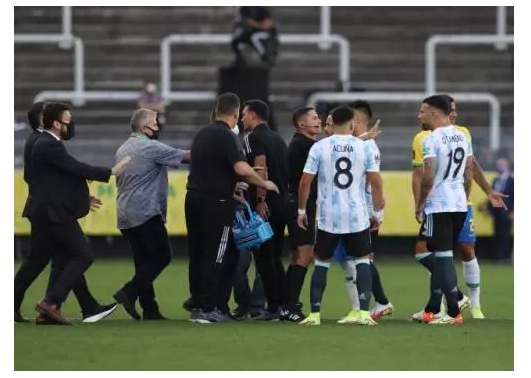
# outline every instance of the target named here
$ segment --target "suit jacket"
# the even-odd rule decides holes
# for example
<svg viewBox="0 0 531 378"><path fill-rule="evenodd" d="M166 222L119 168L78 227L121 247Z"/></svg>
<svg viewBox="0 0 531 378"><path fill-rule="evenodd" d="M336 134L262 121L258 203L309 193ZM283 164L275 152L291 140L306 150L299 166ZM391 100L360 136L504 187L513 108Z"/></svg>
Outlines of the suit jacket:
<svg viewBox="0 0 531 378"><path fill-rule="evenodd" d="M505 180L502 176L497 176L493 181L492 187L497 190L504 194L508 195L509 197L504 199L508 209L507 211L492 208L489 201L489 209L491 213L495 216L499 216L503 213L510 212L514 212L514 179L513 175L509 175ZM502 187L498 188L499 185L502 185ZM505 182L501 182L503 179Z"/></svg>
<svg viewBox="0 0 531 378"><path fill-rule="evenodd" d="M32 199L33 191L35 190L34 185L31 184L32 174L32 167L31 156L33 147L37 139L41 136L41 132L34 130L27 138L24 147L24 168L23 177L29 188L28 195L23 211L22 216L27 218L30 205Z"/></svg>
<svg viewBox="0 0 531 378"><path fill-rule="evenodd" d="M36 187L32 194L32 199L28 211L28 217L32 223L65 223L79 219L87 215L90 209L90 200L87 180L103 182L108 182L111 174L111 168L95 167L79 162L67 152L62 142L57 140L49 132L44 132L35 141L31 154L31 184Z"/></svg>

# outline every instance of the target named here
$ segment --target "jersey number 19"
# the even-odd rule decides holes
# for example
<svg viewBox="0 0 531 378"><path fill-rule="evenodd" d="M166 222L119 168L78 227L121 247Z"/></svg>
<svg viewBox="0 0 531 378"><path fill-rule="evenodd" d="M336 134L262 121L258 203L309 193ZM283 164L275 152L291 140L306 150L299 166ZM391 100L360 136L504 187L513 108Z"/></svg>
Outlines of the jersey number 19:
<svg viewBox="0 0 531 378"><path fill-rule="evenodd" d="M452 166L455 166L452 177L454 180L457 176L462 166L465 156L465 152L463 148L459 147L454 150L451 150L449 154L447 155L448 159L448 164L444 175L442 180L446 180L449 176Z"/></svg>

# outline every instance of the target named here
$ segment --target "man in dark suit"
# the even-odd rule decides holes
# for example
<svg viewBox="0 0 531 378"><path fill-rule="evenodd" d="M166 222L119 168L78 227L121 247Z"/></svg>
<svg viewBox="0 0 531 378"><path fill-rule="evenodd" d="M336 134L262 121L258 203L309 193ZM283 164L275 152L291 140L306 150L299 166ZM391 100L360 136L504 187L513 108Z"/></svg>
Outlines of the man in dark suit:
<svg viewBox="0 0 531 378"><path fill-rule="evenodd" d="M95 167L79 162L67 152L61 140L69 137L69 129L71 125L71 115L67 104L51 104L44 109L43 116L44 131L36 140L31 153L31 184L38 189L31 192L31 199L26 213L32 224L32 243L35 255L42 256L50 255L53 259L56 272L49 284L45 298L39 301L36 306L36 310L62 324L69 324L69 321L61 315L60 307L74 286L83 279L83 275L93 262L93 257L89 244L77 220L86 216L90 208L90 199L87 180L106 182L129 161L131 157L126 157L113 168Z"/></svg>
<svg viewBox="0 0 531 378"><path fill-rule="evenodd" d="M502 261L507 261L511 259L512 247L511 228L514 221L514 178L510 169L510 164L508 160L504 158L499 158L495 163L498 174L494 180L492 186L495 191L502 193L508 196L505 200L507 209L498 209L494 208L488 202L488 209L494 220L494 229L497 248L497 257Z"/></svg>
<svg viewBox="0 0 531 378"><path fill-rule="evenodd" d="M14 280L14 319L15 323L29 321L20 315L20 308L27 290L44 269L50 260L51 255L41 254L36 254L33 247L29 254L24 260L17 273ZM28 185L29 193L23 212L22 216L27 217L32 198L32 193L39 189L31 184L32 176L31 151L36 141L40 136L43 131L43 125L42 120L45 103L41 102L37 102L31 106L28 112L28 120L33 132L27 137L24 149L24 179ZM100 305L89 291L84 275L82 280L77 283L73 290L82 310L83 322L96 322L111 314L117 308L117 304L104 305ZM57 322L48 316L39 316L36 324L43 325L55 324ZM53 278L59 273L53 261L49 282L53 282L57 279ZM64 139L69 139L74 136L73 122L71 122L68 131L68 135L65 135ZM100 203L98 199L91 197L91 207L97 208Z"/></svg>

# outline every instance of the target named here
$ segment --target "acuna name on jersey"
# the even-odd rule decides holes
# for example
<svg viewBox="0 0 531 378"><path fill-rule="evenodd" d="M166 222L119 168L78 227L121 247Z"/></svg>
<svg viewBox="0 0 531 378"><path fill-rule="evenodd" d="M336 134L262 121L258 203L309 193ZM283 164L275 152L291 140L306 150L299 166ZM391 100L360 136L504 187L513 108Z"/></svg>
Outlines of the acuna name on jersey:
<svg viewBox="0 0 531 378"><path fill-rule="evenodd" d="M462 135L452 135L448 136L443 136L442 139L443 144L445 144L448 142L452 142L456 143L459 142L464 141L464 139Z"/></svg>
<svg viewBox="0 0 531 378"><path fill-rule="evenodd" d="M349 152L349 153L354 151L353 147L350 145L334 145L333 147L333 151L336 152Z"/></svg>

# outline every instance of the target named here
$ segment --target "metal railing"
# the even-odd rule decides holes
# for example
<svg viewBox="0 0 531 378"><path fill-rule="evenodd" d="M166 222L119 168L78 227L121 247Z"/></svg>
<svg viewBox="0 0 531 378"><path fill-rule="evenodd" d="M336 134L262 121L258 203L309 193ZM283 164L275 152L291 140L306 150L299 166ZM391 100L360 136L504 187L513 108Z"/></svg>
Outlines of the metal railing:
<svg viewBox="0 0 531 378"><path fill-rule="evenodd" d="M436 93L436 48L440 45L475 45L479 44L488 45L499 43L505 43L514 44L514 35L505 35L501 36L494 34L476 35L472 34L468 35L462 35L456 34L454 35L434 35L429 37L425 45L425 85L426 93Z"/></svg>
<svg viewBox="0 0 531 378"><path fill-rule="evenodd" d="M161 62L161 89L162 95L166 100L173 101L175 96L171 89L171 45L178 44L211 45L217 44L228 45L232 38L231 34L175 34L165 37L162 42L160 50ZM339 59L338 78L342 85L343 91L348 91L350 87L350 45L347 39L340 35L333 35L327 36L307 34L284 34L279 37L281 44L305 44L310 45L325 42L338 45L339 49ZM211 92L191 91L189 93L191 97L200 98Z"/></svg>
<svg viewBox="0 0 531 378"><path fill-rule="evenodd" d="M61 35L65 38L59 43L60 48L66 49L71 48L74 37L72 31L72 11L71 6L62 6L62 31Z"/></svg>
<svg viewBox="0 0 531 378"><path fill-rule="evenodd" d="M324 40L331 35L331 6L320 6L320 34L323 39ZM320 42L318 45L321 50L327 50L331 48L331 42Z"/></svg>
<svg viewBox="0 0 531 378"><path fill-rule="evenodd" d="M498 37L502 37L507 35L507 11L506 6L497 6L496 31ZM494 45L498 50L502 50L507 48L507 43L503 42L498 42Z"/></svg>
<svg viewBox="0 0 531 378"><path fill-rule="evenodd" d="M337 102L347 102L359 99L376 102L420 102L426 97L426 93L422 92L353 92L349 93L339 92L319 92L311 95L307 101L308 106L315 106L316 102L320 101ZM490 147L492 151L497 151L500 146L500 122L501 110L500 103L497 97L489 93L456 93L452 95L457 102L468 103L487 103L490 109L489 120Z"/></svg>
<svg viewBox="0 0 531 378"><path fill-rule="evenodd" d="M69 91L43 91L37 94L33 102L51 100L61 101L62 100L76 101L76 104L83 104L88 101L107 101L111 102L132 101L137 101L140 96L140 91L85 91L80 93ZM179 91L175 92L172 92L172 100L175 102L197 102L214 100L217 96L217 92L212 91L198 92Z"/></svg>
<svg viewBox="0 0 531 378"><path fill-rule="evenodd" d="M76 98L81 98L81 96L84 92L84 45L82 40L78 37L66 36L59 34L14 34L14 44L57 44L59 45L69 43L74 45L74 67L73 90ZM76 103L76 105L81 105L81 103Z"/></svg>

